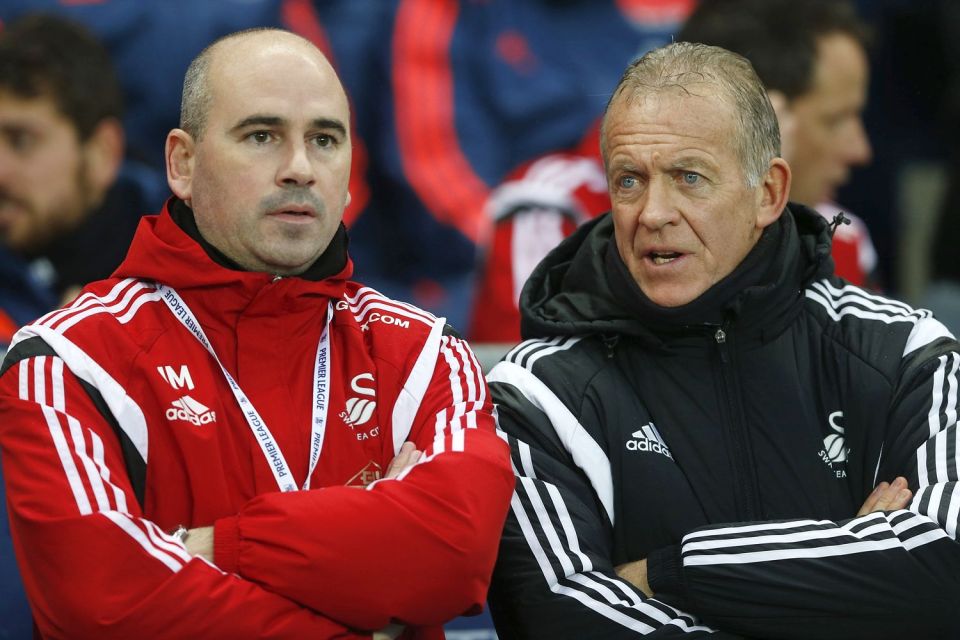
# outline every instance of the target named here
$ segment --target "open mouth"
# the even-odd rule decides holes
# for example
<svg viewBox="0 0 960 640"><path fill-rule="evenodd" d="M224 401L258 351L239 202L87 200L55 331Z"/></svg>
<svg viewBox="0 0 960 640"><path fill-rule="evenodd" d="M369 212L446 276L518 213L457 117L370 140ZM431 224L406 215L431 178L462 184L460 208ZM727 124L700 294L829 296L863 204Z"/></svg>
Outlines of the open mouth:
<svg viewBox="0 0 960 640"><path fill-rule="evenodd" d="M650 252L648 255L649 259L657 266L670 263L683 255L683 254L676 252Z"/></svg>

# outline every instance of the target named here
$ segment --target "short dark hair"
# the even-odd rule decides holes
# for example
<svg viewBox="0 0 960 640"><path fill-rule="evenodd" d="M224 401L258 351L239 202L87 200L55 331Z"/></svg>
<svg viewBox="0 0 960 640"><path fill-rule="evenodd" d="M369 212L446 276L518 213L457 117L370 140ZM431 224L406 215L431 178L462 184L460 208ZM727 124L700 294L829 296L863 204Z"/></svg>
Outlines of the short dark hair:
<svg viewBox="0 0 960 640"><path fill-rule="evenodd" d="M84 27L72 21L52 15L32 14L15 21L0 32L0 90L23 99L50 98L61 114L73 124L81 141L87 140L101 121L107 117L122 118L123 110L122 91L109 54L103 45Z"/></svg>
<svg viewBox="0 0 960 640"><path fill-rule="evenodd" d="M703 0L677 35L678 40L718 46L740 54L750 61L767 89L779 91L791 100L809 91L812 85L819 38L837 33L849 36L866 49L870 39L868 28L860 19L852 5L843 0Z"/></svg>

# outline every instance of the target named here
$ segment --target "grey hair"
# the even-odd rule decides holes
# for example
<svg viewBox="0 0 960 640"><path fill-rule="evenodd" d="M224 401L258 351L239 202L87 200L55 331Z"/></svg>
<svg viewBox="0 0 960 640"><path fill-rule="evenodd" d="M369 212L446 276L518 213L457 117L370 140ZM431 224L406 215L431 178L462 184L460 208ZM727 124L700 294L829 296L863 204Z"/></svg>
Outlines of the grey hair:
<svg viewBox="0 0 960 640"><path fill-rule="evenodd" d="M181 104L179 128L187 132L195 140L199 141L204 132L212 97L208 80L208 73L214 49L222 42L255 33L272 31L282 33L290 33L285 30L267 27L256 27L235 32L221 37L204 48L191 62L184 76Z"/></svg>
<svg viewBox="0 0 960 640"><path fill-rule="evenodd" d="M607 119L612 104L622 96L633 99L668 89L680 89L692 95L691 86L698 84L713 85L718 91L718 96L733 108L737 124L737 151L749 187L758 186L774 158L780 155L780 136L778 122L765 88L749 61L742 56L719 47L687 42L676 42L651 51L629 65L621 78L606 107L601 128L601 149L605 165L607 161L606 134Z"/></svg>

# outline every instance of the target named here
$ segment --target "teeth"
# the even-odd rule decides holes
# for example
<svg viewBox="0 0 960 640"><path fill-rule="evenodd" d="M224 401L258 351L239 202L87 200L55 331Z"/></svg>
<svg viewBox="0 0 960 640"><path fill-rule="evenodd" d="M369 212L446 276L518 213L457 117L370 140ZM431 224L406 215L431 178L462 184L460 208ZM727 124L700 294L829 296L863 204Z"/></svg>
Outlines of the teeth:
<svg viewBox="0 0 960 640"><path fill-rule="evenodd" d="M673 252L663 254L651 253L651 259L656 265L660 265L665 264L671 262L678 257L680 254Z"/></svg>

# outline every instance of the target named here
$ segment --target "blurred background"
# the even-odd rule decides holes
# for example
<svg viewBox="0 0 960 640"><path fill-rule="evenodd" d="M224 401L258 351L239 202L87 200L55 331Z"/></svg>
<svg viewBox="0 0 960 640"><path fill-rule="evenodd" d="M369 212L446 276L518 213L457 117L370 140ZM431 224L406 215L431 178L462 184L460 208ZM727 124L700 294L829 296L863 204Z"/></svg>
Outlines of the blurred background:
<svg viewBox="0 0 960 640"><path fill-rule="evenodd" d="M178 123L182 77L191 59L215 38L243 28L278 25L306 37L328 54L341 76L353 106L354 159L351 183L352 203L345 215L358 281L443 316L470 338L488 363L517 332L484 333L484 324L514 322L478 294L489 284L493 242L503 215L542 196L505 188L528 163L551 153L582 153L596 141L594 127L623 69L635 56L672 40L698 3L694 0L163 0L0 0L0 29L28 13L49 12L81 23L105 46L116 69L123 100L124 170L138 185L137 195L119 203L130 219L92 233L66 233L59 243L99 254L111 243L124 247L129 235L109 231L158 210L167 196L163 156L165 134ZM955 0L859 0L853 4L870 30L870 81L863 123L872 148L869 160L856 165L834 199L865 222L876 258L869 286L919 306L929 306L957 333L960 323L960 261L954 248L960 236L960 6ZM6 248L43 286L61 266L51 248ZM482 640L495 637L487 617L458 620L449 626L449 639ZM15 155L0 152L0 199L18 189ZM541 254L570 229L552 235L527 224L509 231L539 240ZM0 339L25 321L6 314L0 296ZM582 178L588 191L603 194L602 175ZM520 283L510 282L505 295L514 305ZM13 281L0 270L0 292ZM509 260L531 262L508 247ZM53 297L68 298L72 289L59 287Z"/></svg>

